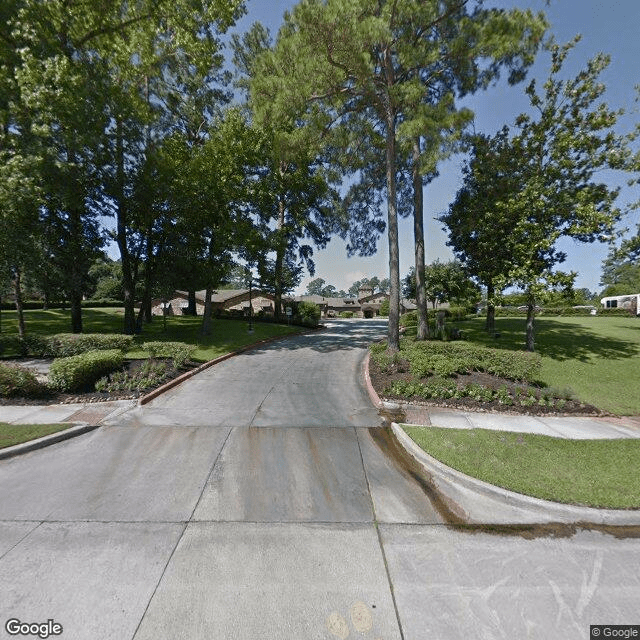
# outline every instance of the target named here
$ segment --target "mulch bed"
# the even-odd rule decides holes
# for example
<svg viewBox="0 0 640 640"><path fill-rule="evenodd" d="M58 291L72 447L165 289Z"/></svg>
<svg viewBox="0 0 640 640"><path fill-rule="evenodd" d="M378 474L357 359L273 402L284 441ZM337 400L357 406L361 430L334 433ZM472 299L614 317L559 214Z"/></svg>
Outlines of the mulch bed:
<svg viewBox="0 0 640 640"><path fill-rule="evenodd" d="M142 391L128 392L98 392L91 389L72 393L50 392L46 395L36 398L24 398L18 397L4 398L0 397L0 406L7 405L18 405L22 406L31 405L39 406L53 404L96 403L118 400L136 399L147 394L173 379L201 365L201 363L189 362L179 369L170 369L159 383ZM132 372L142 364L143 360L127 360L125 364L127 371ZM20 361L15 361L18 365Z"/></svg>
<svg viewBox="0 0 640 640"><path fill-rule="evenodd" d="M495 412L522 415L557 416L602 416L611 415L592 405L573 400L567 400L561 411L553 407L504 405L495 400L487 402L482 402L471 398L427 399L416 396L409 398L393 394L386 391L395 381L410 381L414 379L409 372L409 361L401 360L383 373L372 357L369 362L369 373L372 385L379 397L415 405L433 406L482 412ZM525 385L482 372L474 372L470 374L457 375L454 380L462 387L469 383L475 383L496 390L505 385L511 392L516 386L521 388Z"/></svg>

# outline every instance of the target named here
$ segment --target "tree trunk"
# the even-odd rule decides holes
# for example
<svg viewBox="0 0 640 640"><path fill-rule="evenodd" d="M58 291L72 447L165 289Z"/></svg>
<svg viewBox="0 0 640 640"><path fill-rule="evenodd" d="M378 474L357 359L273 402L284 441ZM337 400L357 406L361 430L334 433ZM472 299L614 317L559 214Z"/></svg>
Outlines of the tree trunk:
<svg viewBox="0 0 640 640"><path fill-rule="evenodd" d="M426 340L429 336L429 328L427 318L427 307L425 287L425 256L423 210L423 190L422 177L419 171L420 147L419 139L415 139L413 150L413 180L414 202L414 236L415 258L416 295L417 317L418 322L416 340Z"/></svg>
<svg viewBox="0 0 640 640"><path fill-rule="evenodd" d="M83 333L82 312L82 292L78 289L69 292L71 317L72 333Z"/></svg>
<svg viewBox="0 0 640 640"><path fill-rule="evenodd" d="M117 172L116 181L117 203L116 212L117 222L117 242L121 256L124 311L124 334L133 335L136 329L135 306L135 285L131 260L127 239L128 231L127 207L125 202L124 175L124 149L122 123L118 119L116 134L116 150Z"/></svg>
<svg viewBox="0 0 640 640"><path fill-rule="evenodd" d="M188 290L188 296L187 315L197 316L196 295L195 290Z"/></svg>
<svg viewBox="0 0 640 640"><path fill-rule="evenodd" d="M21 272L19 268L17 268L14 273L13 281L13 285L15 300L15 304L18 317L18 334L20 339L24 338L26 333L23 307L21 283Z"/></svg>
<svg viewBox="0 0 640 640"><path fill-rule="evenodd" d="M535 300L534 296L529 291L527 299L527 309L526 332L526 351L535 352L534 335Z"/></svg>
<svg viewBox="0 0 640 640"><path fill-rule="evenodd" d="M212 304L211 300L212 296L213 288L210 283L208 284L206 290L203 316L201 328L200 332L202 336L207 336L211 334L212 316Z"/></svg>
<svg viewBox="0 0 640 640"><path fill-rule="evenodd" d="M493 284L490 279L487 283L487 313L485 326L485 330L490 333L495 333L495 303L493 302L493 298L495 294L495 290Z"/></svg>
<svg viewBox="0 0 640 640"><path fill-rule="evenodd" d="M398 230L397 207L396 178L396 153L395 116L392 107L388 104L387 113L386 152L386 171L388 206L388 237L389 249L390 301L387 348L390 351L399 351L399 296L400 288L399 265Z"/></svg>
<svg viewBox="0 0 640 640"><path fill-rule="evenodd" d="M153 322L152 305L152 300L150 294L149 294L146 299L143 303L144 307L144 319L145 323L149 324Z"/></svg>
<svg viewBox="0 0 640 640"><path fill-rule="evenodd" d="M276 250L274 292L275 320L280 322L282 313L283 277L284 265L284 261L286 250L285 225L285 203L281 196L278 203L279 212L278 223L278 240Z"/></svg>

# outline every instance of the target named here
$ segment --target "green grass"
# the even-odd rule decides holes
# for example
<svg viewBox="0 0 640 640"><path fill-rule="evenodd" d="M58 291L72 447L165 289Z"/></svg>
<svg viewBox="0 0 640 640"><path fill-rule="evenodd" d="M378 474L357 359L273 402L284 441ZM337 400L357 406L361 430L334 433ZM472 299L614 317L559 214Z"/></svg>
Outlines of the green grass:
<svg viewBox="0 0 640 640"><path fill-rule="evenodd" d="M405 427L404 431L427 453L450 467L491 484L523 494L557 502L603 508L640 509L640 439L600 440L568 440L539 435L484 430L480 429L464 430L430 427Z"/></svg>
<svg viewBox="0 0 640 640"><path fill-rule="evenodd" d="M73 427L73 424L30 425L16 425L0 422L0 449L32 440Z"/></svg>
<svg viewBox="0 0 640 640"><path fill-rule="evenodd" d="M554 388L561 389L571 388L579 400L592 404L604 410L621 415L640 415L640 318L613 316L588 316L584 317L570 317L536 318L536 350L542 357L541 381ZM525 345L525 320L520 318L496 318L496 331L502 335L497 339L490 337L484 330L484 317L456 323L463 332L465 340L507 350L523 350Z"/></svg>
<svg viewBox="0 0 640 640"><path fill-rule="evenodd" d="M196 346L194 360L204 362L257 341L271 337L285 335L299 331L301 327L264 323L254 323L254 332L249 334L247 321L221 319L212 321L212 335L205 337L199 336L202 317L176 316L167 318L165 333L162 318L155 318L151 324L144 325L143 333L136 337L136 344L140 345L146 341L177 341ZM70 313L59 310L41 311L25 311L25 319L27 332L46 335L70 331ZM83 309L83 328L85 333L121 333L123 325L123 309ZM17 335L17 314L13 311L2 311L2 335ZM149 355L140 348L126 354L132 358L145 358Z"/></svg>

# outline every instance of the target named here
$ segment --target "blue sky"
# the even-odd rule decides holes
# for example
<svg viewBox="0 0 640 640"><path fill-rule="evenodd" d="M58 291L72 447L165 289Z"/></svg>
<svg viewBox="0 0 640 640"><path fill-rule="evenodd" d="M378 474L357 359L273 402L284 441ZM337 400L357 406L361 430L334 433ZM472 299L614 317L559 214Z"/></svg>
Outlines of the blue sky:
<svg viewBox="0 0 640 640"><path fill-rule="evenodd" d="M485 6L529 8L546 13L556 40L562 44L580 33L583 38L568 58L565 68L568 77L578 72L594 54L602 51L611 55L611 64L601 78L607 86L606 100L611 107L622 107L627 111L618 128L620 132L629 132L640 120L640 103L636 103L634 86L640 84L640 0L552 0L547 7L545 0L485 0ZM529 106L523 89L529 78L536 78L542 83L548 74L549 58L542 53L529 72L526 82L511 88L504 82L465 101L465 105L475 112L475 127L478 132L493 133L505 124L512 125L516 116ZM427 263L436 259L447 260L453 256L446 245L447 237L434 217L447 209L461 183L462 155L441 163L439 177L426 187L424 208ZM321 277L338 288L348 289L353 281L372 276L386 277L388 273L387 236L380 239L377 255L370 258L347 258L345 244L335 237L324 251L315 251L316 277ZM578 271L576 286L599 290L601 263L607 252L607 246L598 244L582 244L564 240L560 246L568 253L568 258L561 268ZM260 21L276 36L285 11L293 7L296 2L284 0L248 0L246 14L233 31L243 33L254 21ZM407 273L413 261L413 233L411 220L402 220L400 224L400 265L401 277ZM613 185L625 185L618 200L620 206L640 198L637 186L632 189L626 186L627 176L608 172L601 175L602 180ZM623 220L622 226L634 228L640 220L638 213L634 212ZM303 291L311 277L307 273L298 291Z"/></svg>

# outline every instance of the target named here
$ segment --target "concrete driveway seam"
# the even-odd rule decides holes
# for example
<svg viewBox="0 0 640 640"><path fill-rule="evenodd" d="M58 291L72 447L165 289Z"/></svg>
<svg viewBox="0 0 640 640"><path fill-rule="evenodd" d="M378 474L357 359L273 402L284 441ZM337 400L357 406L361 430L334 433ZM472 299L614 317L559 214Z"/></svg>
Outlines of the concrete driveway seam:
<svg viewBox="0 0 640 640"><path fill-rule="evenodd" d="M372 489L367 471L359 435L358 430L354 428L356 440L358 447L371 506L373 521L385 570L390 593L393 604L399 631L401 639L404 640L405 637L399 611L393 584L387 559L380 531L378 525L377 515L374 502ZM367 378L368 370L368 366L365 366L365 379ZM365 364L368 365L368 358Z"/></svg>
<svg viewBox="0 0 640 640"><path fill-rule="evenodd" d="M178 537L175 544L159 577L151 595L150 596L131 639L134 640L146 615L158 589L163 579L169 565L184 535L188 525L188 523L184 523L182 531Z"/></svg>
<svg viewBox="0 0 640 640"><path fill-rule="evenodd" d="M219 460L232 432L235 427L228 427L228 432L220 449L207 475L197 500L190 515L189 522L193 521L196 511L202 500L206 488Z"/></svg>
<svg viewBox="0 0 640 640"><path fill-rule="evenodd" d="M396 441L423 470L427 480L438 492L459 507L468 523L499 524L528 524L551 523L598 524L621 526L640 524L640 510L601 509L568 505L540 499L510 491L482 481L450 468L426 453L410 438L398 424L392 423L391 428Z"/></svg>
<svg viewBox="0 0 640 640"><path fill-rule="evenodd" d="M99 428L101 425L92 425L86 424L78 424L68 429L33 440L9 447L4 448L0 450L0 459L7 459L46 447L84 434Z"/></svg>

